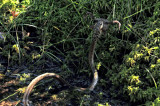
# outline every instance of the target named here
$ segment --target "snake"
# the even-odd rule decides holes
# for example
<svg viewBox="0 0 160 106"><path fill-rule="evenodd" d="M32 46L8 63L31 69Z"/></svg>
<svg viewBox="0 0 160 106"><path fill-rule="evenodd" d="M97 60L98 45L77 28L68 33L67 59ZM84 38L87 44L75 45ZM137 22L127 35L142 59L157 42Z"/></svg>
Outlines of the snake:
<svg viewBox="0 0 160 106"><path fill-rule="evenodd" d="M32 90L37 83L43 79L47 77L48 79L48 77L52 77L57 80L62 84L64 84L75 90L80 91L93 91L96 85L97 85L98 79L98 72L95 67L94 62L94 54L96 45L98 40L102 34L104 32L108 29L108 25L111 24L119 24L119 30L121 25L120 22L116 20L112 21L108 21L107 19L100 18L96 18L94 19L96 23L95 24L93 30L93 34L92 41L90 47L88 58L90 67L92 71L93 75L93 78L91 83L87 88L77 87L70 84L64 79L59 75L55 73L45 73L40 75L33 79L26 89L23 97L23 102L24 106L29 106L29 96Z"/></svg>

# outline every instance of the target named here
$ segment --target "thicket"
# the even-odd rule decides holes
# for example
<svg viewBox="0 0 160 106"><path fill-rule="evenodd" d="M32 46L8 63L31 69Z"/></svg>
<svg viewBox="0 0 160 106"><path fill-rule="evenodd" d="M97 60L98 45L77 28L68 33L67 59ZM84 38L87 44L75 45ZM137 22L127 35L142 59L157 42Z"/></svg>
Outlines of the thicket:
<svg viewBox="0 0 160 106"><path fill-rule="evenodd" d="M118 20L122 23L121 30L118 32L117 26L110 26L106 34L101 37L97 45L95 56L95 62L97 67L99 67L99 72L100 80L98 85L103 87L106 91L110 91L111 96L115 98L121 98L122 100L129 101L134 103L150 105L156 105L160 104L159 96L160 96L160 56L160 19L159 21L160 13L160 4L159 0L145 0L141 1L123 0L118 1L116 0L54 0L22 0L20 3L16 0L2 0L0 6L0 31L6 34L1 35L0 48L0 54L7 59L9 58L10 62L10 66L26 64L32 66L33 63L38 66L43 64L43 60L50 59L62 63L64 69L74 65L74 70L80 74L91 74L88 63L88 55L89 47L92 37L92 29L90 28L94 23L89 17L85 19L86 13L91 12L95 17L99 17L111 20ZM17 11L18 16L14 16Z"/></svg>

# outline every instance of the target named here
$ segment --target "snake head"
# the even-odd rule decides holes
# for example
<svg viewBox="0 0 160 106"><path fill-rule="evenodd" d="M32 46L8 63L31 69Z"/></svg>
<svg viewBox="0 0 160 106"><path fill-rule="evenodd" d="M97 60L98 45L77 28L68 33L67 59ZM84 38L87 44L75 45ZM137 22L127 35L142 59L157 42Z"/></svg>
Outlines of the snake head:
<svg viewBox="0 0 160 106"><path fill-rule="evenodd" d="M108 19L100 18L95 18L94 22L95 20L95 24L96 22L98 24L99 22L99 24L102 23L103 25L104 26L101 25L101 30L104 32L106 32L108 28L109 24L113 24L113 22L106 20ZM99 25L99 26L100 26L100 25Z"/></svg>
<svg viewBox="0 0 160 106"><path fill-rule="evenodd" d="M95 24L94 29L96 31L102 31L102 30L104 26L104 25L103 21L99 21Z"/></svg>
<svg viewBox="0 0 160 106"><path fill-rule="evenodd" d="M103 26L102 24L101 28L104 32L107 31L109 24L113 25L114 24L118 24L119 25L119 29L120 31L121 23L120 22L116 20L112 21L108 21L107 19L101 18L95 18L94 22L95 21L97 24L100 23L98 24L103 23Z"/></svg>
<svg viewBox="0 0 160 106"><path fill-rule="evenodd" d="M103 21L98 21L94 26L93 31L94 29L94 36L93 34L94 39L95 39L99 38L103 31L104 24Z"/></svg>

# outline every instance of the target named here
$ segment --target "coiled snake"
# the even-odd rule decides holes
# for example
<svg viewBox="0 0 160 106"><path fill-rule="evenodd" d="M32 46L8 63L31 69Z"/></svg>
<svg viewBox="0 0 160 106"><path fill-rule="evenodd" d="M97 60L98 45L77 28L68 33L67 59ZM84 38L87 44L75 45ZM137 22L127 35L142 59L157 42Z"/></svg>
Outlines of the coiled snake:
<svg viewBox="0 0 160 106"><path fill-rule="evenodd" d="M108 29L108 25L110 24L114 24L115 23L119 24L119 30L121 25L119 21L115 20L116 21L111 21L111 22L105 19L101 18L97 18L95 19L96 23L94 26L93 31L93 37L92 42L90 47L89 56L88 55L89 62L93 75L93 79L91 85L87 88L76 87L71 85L67 82L61 77L58 75L54 73L45 73L36 77L36 78L32 80L30 84L28 86L23 97L23 102L24 106L29 106L28 101L29 101L28 99L31 92L35 84L39 82L41 80L47 77L52 77L56 79L62 83L63 84L65 84L70 87L75 89L76 90L81 91L85 91L87 90L92 91L95 87L98 81L98 73L96 69L95 70L94 61L94 54L95 48L97 41L100 37L102 33L103 32L104 32Z"/></svg>

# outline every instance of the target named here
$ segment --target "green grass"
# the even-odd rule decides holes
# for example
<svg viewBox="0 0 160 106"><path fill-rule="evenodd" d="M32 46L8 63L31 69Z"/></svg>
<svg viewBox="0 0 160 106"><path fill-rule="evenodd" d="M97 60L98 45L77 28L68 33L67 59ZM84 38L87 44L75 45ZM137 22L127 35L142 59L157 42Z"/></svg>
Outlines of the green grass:
<svg viewBox="0 0 160 106"><path fill-rule="evenodd" d="M85 19L86 13L91 12L95 17L99 17L111 20L119 20L122 24L121 30L118 32L117 26L110 26L106 34L102 36L98 42L95 55L95 63L101 63L101 66L99 70L101 81L97 87L104 87L106 91L109 91L113 99L120 99L137 105L146 104L150 104L160 96L159 92L160 76L159 68L160 64L160 54L159 56L160 49L159 45L160 41L160 21L159 23L160 12L159 8L160 4L159 0L127 1L129 0L96 0L98 1L90 0L60 0L62 1L54 0L22 0L22 2L17 2L17 0L2 0L0 3L0 31L5 33L6 38L5 42L0 41L1 46L0 47L0 55L9 60L9 66L19 65L20 66L25 64L31 67L37 67L45 65L42 61L50 60L57 63L61 66L65 66L64 74L66 70L72 71L68 68L73 67L73 73L84 74L84 75L92 74L88 64L88 55L89 47L92 37L92 29L89 27L95 24L93 22L89 17ZM19 15L15 18L12 16L11 11L19 12ZM84 104L84 102L80 100L79 104ZM67 74L66 78L71 75ZM26 31L26 34L21 33ZM17 53L16 49L20 51ZM145 70L149 70L149 73ZM12 46L17 45L16 47Z"/></svg>

